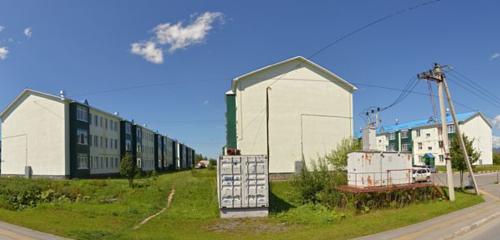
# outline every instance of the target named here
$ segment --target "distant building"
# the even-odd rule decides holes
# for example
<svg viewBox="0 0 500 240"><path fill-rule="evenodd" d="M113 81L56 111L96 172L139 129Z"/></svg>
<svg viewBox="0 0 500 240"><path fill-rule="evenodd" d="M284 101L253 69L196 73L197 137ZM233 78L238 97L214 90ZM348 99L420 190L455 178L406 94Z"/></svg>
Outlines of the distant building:
<svg viewBox="0 0 500 240"><path fill-rule="evenodd" d="M140 169L144 171L161 171L192 167L193 159L187 159L194 155L194 150L176 141L147 128L121 118L118 114L108 113L92 106L87 101L80 102L67 98L62 92L60 97L32 90L26 88L1 114L1 160L1 175L16 176L30 175L42 177L71 178L80 178L115 175L119 173L120 161L124 154L130 153ZM179 157L175 151L179 146L183 146L183 151L187 153Z"/></svg>
<svg viewBox="0 0 500 240"><path fill-rule="evenodd" d="M440 136L441 134L441 122L432 118L384 126L380 127L377 132L377 148L381 151L390 151L413 152L414 165L425 165L433 162L437 165L445 165L444 154L440 145L442 140ZM492 164L492 125L482 113L478 112L465 113L457 114L457 118L459 122L461 131L470 139L474 140L473 147L482 154L477 164L481 165ZM456 134L454 125L451 116L447 116L447 121L449 137L450 141Z"/></svg>
<svg viewBox="0 0 500 240"><path fill-rule="evenodd" d="M288 174L300 171L302 159L309 163L331 152L342 139L352 137L353 129L353 112L352 93L356 90L355 86L321 66L301 56L288 59L259 69L235 78L232 82L231 88L226 94L227 113L226 111L227 129L226 148L239 149L242 155L255 154L267 154L267 137L269 137L269 170L271 174ZM269 136L267 134L267 118L269 118ZM265 111L269 105L269 114Z"/></svg>

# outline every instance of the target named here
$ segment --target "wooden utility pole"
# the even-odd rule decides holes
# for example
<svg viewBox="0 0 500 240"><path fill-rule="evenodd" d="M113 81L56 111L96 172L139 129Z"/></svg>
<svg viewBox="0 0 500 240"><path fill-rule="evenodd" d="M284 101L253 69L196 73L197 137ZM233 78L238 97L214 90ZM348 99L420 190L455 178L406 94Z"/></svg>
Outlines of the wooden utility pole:
<svg viewBox="0 0 500 240"><path fill-rule="evenodd" d="M440 66L436 64L433 70L419 74L418 73L418 78L436 82L438 86L438 93L440 108L441 125L442 147L444 155L446 166L447 177L447 181L449 196L449 201L455 201L455 197L453 175L452 166L449 151L449 144L447 127L446 110L443 93L443 89L444 75L442 74Z"/></svg>

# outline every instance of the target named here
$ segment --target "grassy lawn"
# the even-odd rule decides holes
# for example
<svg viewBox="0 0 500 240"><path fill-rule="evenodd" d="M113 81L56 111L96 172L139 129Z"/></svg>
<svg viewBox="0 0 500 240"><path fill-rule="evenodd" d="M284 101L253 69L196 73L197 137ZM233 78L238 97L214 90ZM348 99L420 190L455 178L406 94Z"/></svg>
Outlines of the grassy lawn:
<svg viewBox="0 0 500 240"><path fill-rule="evenodd" d="M482 165L480 166L475 166L474 171L474 172L489 171L500 171L500 165ZM446 172L446 167L444 166L437 166L436 169L440 172ZM456 172L458 171L454 169L454 172Z"/></svg>
<svg viewBox="0 0 500 240"><path fill-rule="evenodd" d="M137 180L141 187L133 189L128 189L126 180L115 179L111 180L62 180L57 182L57 187L74 190L83 197L75 202L63 201L55 203L46 203L19 211L0 208L0 220L29 227L38 230L77 239L292 239L346 239L400 227L428 219L482 202L482 198L476 196L457 192L457 202L437 201L411 205L407 208L379 210L362 215L341 211L333 211L317 206L301 204L290 182L272 182L271 187L271 216L265 219L223 220L218 218L215 172L208 170L195 170L164 174L155 178ZM134 226L148 216L158 211L166 205L166 199L173 186L176 190L171 207L165 212L137 230L133 230ZM0 179L0 187L10 183L11 179Z"/></svg>

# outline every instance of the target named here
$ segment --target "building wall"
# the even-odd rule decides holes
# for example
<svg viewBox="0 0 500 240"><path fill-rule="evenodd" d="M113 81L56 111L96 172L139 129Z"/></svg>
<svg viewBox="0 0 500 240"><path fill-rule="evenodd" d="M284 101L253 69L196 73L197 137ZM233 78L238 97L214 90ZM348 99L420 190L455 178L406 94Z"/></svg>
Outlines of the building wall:
<svg viewBox="0 0 500 240"><path fill-rule="evenodd" d="M477 116L472 119L468 121L461 125L462 126L461 130L469 139L474 140L473 147L479 151L481 155L480 160L475 164L493 164L492 139L492 130L490 126L486 123L482 117Z"/></svg>
<svg viewBox="0 0 500 240"><path fill-rule="evenodd" d="M379 151L388 151L388 149L387 149L389 144L388 139L388 135L386 134L381 134L376 136L376 149Z"/></svg>
<svg viewBox="0 0 500 240"><path fill-rule="evenodd" d="M89 121L90 131L89 140L90 150L90 174L103 174L118 173L121 159L120 142L120 118L100 111L92 108L90 108L90 114L91 120Z"/></svg>
<svg viewBox="0 0 500 240"><path fill-rule="evenodd" d="M424 162L422 158L425 154L430 153L435 157L435 165L445 165L444 153L439 144L441 140L440 135L440 127L436 126L428 126L411 130L411 139L407 142L411 142L414 161L414 165L424 165ZM480 152L481 152L481 159L475 164L492 164L492 131L490 127L481 116L476 116L464 123L460 123L461 129L465 135L474 140L474 148ZM387 133L377 135L378 150L383 150L385 145L388 150L390 143L398 144L397 139L401 139L401 142L405 143L405 140L400 138L400 131L395 133L395 140L385 140L391 134ZM455 135L454 131L449 132L449 141Z"/></svg>
<svg viewBox="0 0 500 240"><path fill-rule="evenodd" d="M25 171L25 166L31 166L33 175L46 176L69 176L69 141L68 137L69 125L68 117L69 115L69 104L49 99L35 95L27 95L27 97L17 105L15 110L2 120L2 171L2 175L24 175Z"/></svg>
<svg viewBox="0 0 500 240"><path fill-rule="evenodd" d="M412 134L413 140L413 148L414 164L419 165L424 165L424 162L422 158L426 153L431 153L435 158L435 165L445 165L444 154L443 150L439 145L439 141L441 141L439 128L435 126L430 127L415 129Z"/></svg>
<svg viewBox="0 0 500 240"><path fill-rule="evenodd" d="M237 145L242 154L267 154L266 113L266 88L271 85L269 93L269 132L270 158L269 169L270 173L288 173L297 171L296 165L303 159L308 163L332 151L343 138L352 137L353 128L352 115L352 94L335 82L333 82L324 74L315 70L305 63L298 65L298 61L292 61L274 68L268 69L239 80L236 87Z"/></svg>
<svg viewBox="0 0 500 240"><path fill-rule="evenodd" d="M155 157L154 132L146 128L142 128L143 137L142 138L143 151L142 154L142 170L145 171L150 171L155 170Z"/></svg>

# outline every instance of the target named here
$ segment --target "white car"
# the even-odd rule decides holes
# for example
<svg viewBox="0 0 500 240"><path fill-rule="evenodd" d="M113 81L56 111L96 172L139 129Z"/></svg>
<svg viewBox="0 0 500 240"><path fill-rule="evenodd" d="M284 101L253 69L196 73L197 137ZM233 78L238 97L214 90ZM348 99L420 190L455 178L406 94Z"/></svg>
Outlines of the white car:
<svg viewBox="0 0 500 240"><path fill-rule="evenodd" d="M419 168L417 169L413 169L413 182L430 182L431 180L431 172L429 168Z"/></svg>

